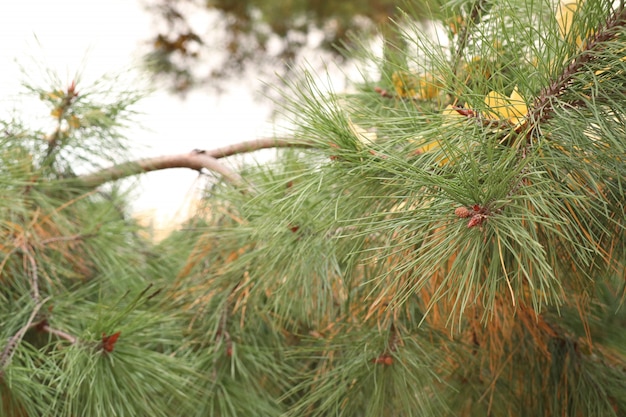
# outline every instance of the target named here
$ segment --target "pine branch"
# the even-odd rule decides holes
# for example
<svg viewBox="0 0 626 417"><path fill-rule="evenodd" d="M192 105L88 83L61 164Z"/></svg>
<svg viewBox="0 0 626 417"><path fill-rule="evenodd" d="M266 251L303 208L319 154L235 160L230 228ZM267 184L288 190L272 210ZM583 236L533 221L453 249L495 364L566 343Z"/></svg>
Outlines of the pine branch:
<svg viewBox="0 0 626 417"><path fill-rule="evenodd" d="M236 173L219 163L216 158L211 157L202 151L195 150L186 154L169 155L143 159L127 162L104 169L98 172L79 177L82 183L91 188L97 187L105 183L142 173L166 169L177 168L187 168L200 171L204 168L221 174L226 180L236 185L243 185L243 179Z"/></svg>
<svg viewBox="0 0 626 417"><path fill-rule="evenodd" d="M554 114L554 109L552 104L554 99L562 94L569 88L577 73L596 57L603 47L603 43L615 38L619 33L616 29L622 26L626 25L626 9L622 1L612 15L607 19L606 23L593 34L589 36L588 41L585 43L584 50L575 58L571 62L554 81L540 92L529 112L527 120L535 126L552 118ZM528 130L527 137L529 139L536 129L534 128Z"/></svg>
<svg viewBox="0 0 626 417"><path fill-rule="evenodd" d="M243 153L251 152L262 149L272 148L301 147L305 148L312 147L311 143L296 140L289 138L266 138L242 142L228 146L211 150L195 150L186 154L170 155L141 159L120 164L89 174L79 177L82 183L91 188L97 187L108 182L147 172L173 168L187 168L199 171L206 169L219 173L228 181L236 185L241 185L245 182L238 174L217 161L217 159Z"/></svg>
<svg viewBox="0 0 626 417"><path fill-rule="evenodd" d="M238 154L251 152L263 149L296 147L301 148L309 148L313 147L313 143L288 137L286 138L265 138L246 141L213 150L202 151L215 158L222 158Z"/></svg>
<svg viewBox="0 0 626 417"><path fill-rule="evenodd" d="M52 328L48 325L46 321L45 321L37 325L37 329L41 331L45 332L58 337L61 339L67 340L71 344L76 344L78 340L76 337L60 330Z"/></svg>

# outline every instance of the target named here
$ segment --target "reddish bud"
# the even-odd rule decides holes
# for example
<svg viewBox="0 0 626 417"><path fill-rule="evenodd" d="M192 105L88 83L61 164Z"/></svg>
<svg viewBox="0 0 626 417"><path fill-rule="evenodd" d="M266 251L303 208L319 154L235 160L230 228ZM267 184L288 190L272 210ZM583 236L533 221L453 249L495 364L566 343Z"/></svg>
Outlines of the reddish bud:
<svg viewBox="0 0 626 417"><path fill-rule="evenodd" d="M468 223L467 227L470 228L480 225L481 225L485 217L484 215L476 214L472 216Z"/></svg>
<svg viewBox="0 0 626 417"><path fill-rule="evenodd" d="M372 362L376 364L383 364L387 366L390 366L393 362L393 358L387 354L383 354L378 357L373 359L372 358Z"/></svg>
<svg viewBox="0 0 626 417"><path fill-rule="evenodd" d="M382 88L378 86L377 85L374 89L374 91L380 95L382 97L388 98L392 97L392 93L391 95L387 90Z"/></svg>
<svg viewBox="0 0 626 417"><path fill-rule="evenodd" d="M469 109L465 109L460 107L455 107L454 110L461 115L468 117L475 117L476 115L476 114L473 110Z"/></svg>
<svg viewBox="0 0 626 417"><path fill-rule="evenodd" d="M77 96L78 94L77 90L76 92L75 89L76 87L75 80L72 80L67 90L68 96L73 97Z"/></svg>
<svg viewBox="0 0 626 417"><path fill-rule="evenodd" d="M102 333L102 349L107 352L112 352L114 349L116 343L121 333L120 331L108 336L107 337L105 333Z"/></svg>

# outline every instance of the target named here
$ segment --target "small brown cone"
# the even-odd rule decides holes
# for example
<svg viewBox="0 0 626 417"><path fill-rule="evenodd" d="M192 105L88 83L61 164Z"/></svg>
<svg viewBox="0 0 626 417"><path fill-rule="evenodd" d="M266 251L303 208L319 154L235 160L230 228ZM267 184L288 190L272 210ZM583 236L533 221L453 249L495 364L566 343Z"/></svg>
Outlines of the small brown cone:
<svg viewBox="0 0 626 417"><path fill-rule="evenodd" d="M459 207L455 209L455 215L459 217L460 218L467 218L471 216L472 214L470 210L466 207Z"/></svg>

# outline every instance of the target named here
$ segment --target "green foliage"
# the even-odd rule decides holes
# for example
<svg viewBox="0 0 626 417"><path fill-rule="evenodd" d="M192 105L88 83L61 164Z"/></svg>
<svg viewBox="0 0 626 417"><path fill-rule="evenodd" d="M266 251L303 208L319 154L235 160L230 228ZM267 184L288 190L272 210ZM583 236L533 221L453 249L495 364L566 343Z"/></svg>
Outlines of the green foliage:
<svg viewBox="0 0 626 417"><path fill-rule="evenodd" d="M586 1L566 31L554 5L539 2L451 3L447 42L433 40L417 25L402 25L406 56L389 72L389 61L378 61L381 75L362 84L356 93L338 95L321 92L310 73L284 95L297 140L313 144L313 149L284 152L276 163L252 169L244 175L259 191L250 196L226 186L213 188L207 200L208 223L202 256L212 259L179 284L189 292L189 306L202 295L212 299L219 290L229 300L227 329L232 333L265 325L287 337L277 351L285 351L284 370L301 364L292 388L283 397L290 414L352 416L375 415L621 415L625 400L623 327L624 219L623 51L625 12L604 2ZM202 316L193 325L214 327L216 318Z"/></svg>
<svg viewBox="0 0 626 417"><path fill-rule="evenodd" d="M0 285L0 414L9 416L36 415L173 415L179 411L194 408L193 380L197 372L183 354L176 355L183 337L184 319L173 310L164 309L166 298L156 290L162 278L146 266L153 249L138 236L139 228L129 216L125 194L114 188L106 192L84 188L74 173L84 162L94 166L117 159L124 150L122 128L132 113L131 106L140 97L136 93L115 95L112 85L103 87L106 95L72 83L65 90L55 85L49 91L29 86L28 90L51 107L52 133L28 129L14 120L4 123L0 174L3 192L0 214L1 240Z"/></svg>
<svg viewBox="0 0 626 417"><path fill-rule="evenodd" d="M593 0L559 9L550 3L509 0L505 2L450 2L440 23L447 36L434 39L408 17L398 27L397 59L369 57L379 70L348 94L323 93L309 72L283 94L294 127L294 144L307 146L281 151L272 162L240 169L246 185L218 182L209 187L196 217L158 244L141 238L141 228L127 215L127 195L114 186L108 193L90 189L74 172L80 159L98 164L103 155L90 152L96 137L110 159L123 146L118 130L136 96L121 96L109 102L81 96L79 86L31 90L52 106L53 135L7 121L2 138L0 221L0 338L0 413L9 416L51 415L330 416L621 416L626 411L625 276L625 60L626 12L624 6ZM88 119L95 108L106 116Z"/></svg>

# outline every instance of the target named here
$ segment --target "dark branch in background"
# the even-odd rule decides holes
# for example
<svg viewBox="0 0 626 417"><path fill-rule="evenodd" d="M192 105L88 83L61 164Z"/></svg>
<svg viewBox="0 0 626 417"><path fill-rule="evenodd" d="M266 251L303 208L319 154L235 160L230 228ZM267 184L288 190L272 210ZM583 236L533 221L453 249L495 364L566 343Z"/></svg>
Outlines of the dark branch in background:
<svg viewBox="0 0 626 417"><path fill-rule="evenodd" d="M554 111L552 104L552 100L565 92L573 81L575 75L597 56L602 47L602 43L608 41L617 36L620 32L615 29L626 24L626 9L622 2L612 15L607 19L606 23L593 34L589 36L589 41L585 44L584 49L564 70L552 83L541 91L528 114L527 121L533 124L533 128L528 130L527 139L530 139L534 131L535 126L552 118Z"/></svg>
<svg viewBox="0 0 626 417"><path fill-rule="evenodd" d="M469 22L467 21L462 22L461 30L459 33L457 46L453 66L453 73L456 75L466 46L470 36L470 26L478 24L483 16L491 6L488 0L476 0L473 4L470 11Z"/></svg>
<svg viewBox="0 0 626 417"><path fill-rule="evenodd" d="M147 172L173 168L187 168L199 171L206 169L220 174L228 181L237 186L243 185L244 181L239 174L220 163L217 159L262 149L294 147L307 148L313 147L312 143L286 138L267 138L243 142L212 150L195 150L189 153L148 158L128 162L113 166L91 174L84 175L79 177L82 183L90 187L94 188L108 182Z"/></svg>

